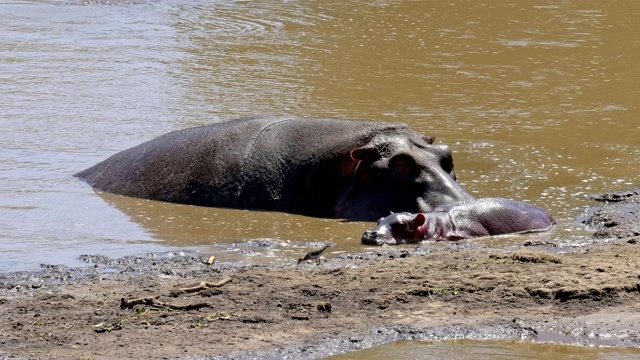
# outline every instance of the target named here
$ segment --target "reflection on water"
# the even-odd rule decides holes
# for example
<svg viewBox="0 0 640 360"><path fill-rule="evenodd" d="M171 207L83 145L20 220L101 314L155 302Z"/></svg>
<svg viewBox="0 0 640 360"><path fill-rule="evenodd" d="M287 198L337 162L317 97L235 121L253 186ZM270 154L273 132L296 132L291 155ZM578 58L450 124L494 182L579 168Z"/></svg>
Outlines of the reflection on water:
<svg viewBox="0 0 640 360"><path fill-rule="evenodd" d="M82 252L116 256L191 245L208 252L218 248L209 244L271 238L293 246L269 256L294 255L298 241L330 241L337 244L333 251L359 251L359 235L373 225L272 213L197 208L99 195L71 175L117 152L172 130L262 113L307 116L338 116L386 121L401 121L452 146L460 181L475 196L501 196L527 201L550 210L558 220L558 229L551 235L554 242L580 242L589 233L573 221L588 203L585 194L639 187L640 133L637 120L640 76L639 3L635 0L538 2L518 0L496 5L467 0L457 2L369 1L276 2L268 1L95 1L17 0L0 3L0 145L0 252L0 271L36 268L42 262L73 264ZM523 244L523 238L506 237L480 241L487 247Z"/></svg>
<svg viewBox="0 0 640 360"><path fill-rule="evenodd" d="M330 357L326 360L359 360L363 359L370 360L403 359L424 360L447 359L454 358L458 360L507 360L516 359L539 360L556 359L561 360L606 359L610 360L619 359L631 359L640 357L640 350L627 348L583 347L565 345L537 343L520 341L482 341L459 340L455 341L428 342L412 341L399 342L347 354Z"/></svg>

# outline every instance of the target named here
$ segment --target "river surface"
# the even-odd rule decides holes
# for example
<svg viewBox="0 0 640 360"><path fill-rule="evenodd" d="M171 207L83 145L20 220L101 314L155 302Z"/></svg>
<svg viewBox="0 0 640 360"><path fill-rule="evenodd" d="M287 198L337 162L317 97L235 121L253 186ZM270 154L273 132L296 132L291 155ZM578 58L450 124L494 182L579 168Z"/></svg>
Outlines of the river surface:
<svg viewBox="0 0 640 360"><path fill-rule="evenodd" d="M426 341L404 341L355 352L330 357L326 360L379 360L396 359L429 360L454 359L459 360L550 360L619 360L636 359L640 357L640 349L606 347L594 348L545 343L538 343L527 341L485 341L457 340L436 342Z"/></svg>
<svg viewBox="0 0 640 360"><path fill-rule="evenodd" d="M359 236L374 224L310 218L285 214L181 206L97 193L71 175L117 152L172 130L224 121L245 115L266 114L348 118L402 122L452 147L459 180L475 197L499 196L525 201L549 209L559 221L551 241L580 243L589 233L574 220L591 203L585 195L611 190L640 188L640 123L637 110L640 103L640 3L636 1L516 1L485 4L480 2L344 1L115 1L23 1L0 1L0 185L0 271L35 269L43 262L78 266L80 254L128 255L184 248L217 254L220 262L292 261L311 241L330 241L336 244L329 256L346 251L360 251ZM498 246L523 243L513 237L480 240ZM260 239L273 239L266 246Z"/></svg>
<svg viewBox="0 0 640 360"><path fill-rule="evenodd" d="M216 255L221 262L244 263L291 261L314 242L329 241L336 244L328 256L347 251L362 251L359 236L374 224L311 218L285 214L181 206L97 193L71 175L117 152L167 132L257 114L284 114L314 117L342 117L404 123L452 147L460 182L477 197L500 196L526 201L551 210L559 224L550 241L580 245L590 233L574 221L591 202L585 196L606 191L640 188L640 3L636 0L600 1L397 1L66 1L0 0L0 259L0 271L35 270L42 264L80 265L80 254L101 254L113 257L185 249ZM519 347L483 343L457 344L391 344L391 353L406 358L427 359L472 354L457 358L543 358L550 354L543 346L531 357ZM571 351L564 358L627 358L628 353ZM478 240L488 246L522 245L522 238L507 237ZM370 359L389 350L379 348L358 358ZM553 350L554 357L565 354L563 350Z"/></svg>
<svg viewBox="0 0 640 360"><path fill-rule="evenodd" d="M594 1L394 1L66 1L0 0L0 271L33 270L44 264L80 265L80 254L137 255L183 248L215 255L223 262L291 261L314 242L329 241L337 244L327 256L364 249L359 243L360 234L374 224L304 217L286 214L181 206L98 193L71 175L117 152L167 132L257 114L283 114L313 117L342 117L404 123L452 147L459 180L475 197L510 197L549 209L559 221L551 242L580 244L590 233L574 220L592 203L585 196L610 190L640 189L640 1ZM521 236L478 240L488 246L522 245Z"/></svg>

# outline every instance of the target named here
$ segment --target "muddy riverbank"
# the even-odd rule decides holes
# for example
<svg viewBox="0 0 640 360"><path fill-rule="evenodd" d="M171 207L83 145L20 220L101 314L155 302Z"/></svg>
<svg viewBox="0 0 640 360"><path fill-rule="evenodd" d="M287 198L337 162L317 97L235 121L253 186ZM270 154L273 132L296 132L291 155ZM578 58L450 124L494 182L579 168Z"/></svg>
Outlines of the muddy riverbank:
<svg viewBox="0 0 640 360"><path fill-rule="evenodd" d="M582 220L594 229L594 243L580 247L554 248L552 244L528 242L518 249L490 249L468 241L424 244L412 247L380 248L368 253L331 255L325 262L235 267L208 262L210 254L172 253L116 259L83 255L87 267L44 266L41 271L0 274L0 345L1 357L74 359L139 358L237 358L274 357L317 358L403 339L526 339L597 345L640 346L640 249L633 211L639 194L631 194L612 206L611 199Z"/></svg>

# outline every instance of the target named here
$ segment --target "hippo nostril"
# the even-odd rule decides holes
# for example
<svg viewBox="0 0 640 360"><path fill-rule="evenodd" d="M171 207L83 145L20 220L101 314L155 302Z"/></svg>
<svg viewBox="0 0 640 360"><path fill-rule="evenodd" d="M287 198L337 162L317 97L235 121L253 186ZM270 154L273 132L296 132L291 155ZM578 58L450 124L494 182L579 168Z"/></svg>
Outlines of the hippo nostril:
<svg viewBox="0 0 640 360"><path fill-rule="evenodd" d="M372 239L377 237L377 233L374 231L365 231L362 236L362 238Z"/></svg>
<svg viewBox="0 0 640 360"><path fill-rule="evenodd" d="M378 234L374 231L365 231L362 236L361 239L361 243L365 245L378 245Z"/></svg>

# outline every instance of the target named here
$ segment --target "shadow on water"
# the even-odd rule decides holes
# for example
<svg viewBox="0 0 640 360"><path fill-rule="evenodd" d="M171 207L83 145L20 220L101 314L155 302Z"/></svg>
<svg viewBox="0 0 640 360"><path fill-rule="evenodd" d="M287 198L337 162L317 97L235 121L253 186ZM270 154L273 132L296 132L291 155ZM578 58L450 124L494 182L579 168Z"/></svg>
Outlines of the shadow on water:
<svg viewBox="0 0 640 360"><path fill-rule="evenodd" d="M95 192L106 202L123 213L134 222L142 226L152 237L163 241L166 245L174 247L195 247L202 251L220 254L219 260L246 263L282 261L290 261L312 248L318 247L325 243L331 243L335 246L326 252L326 256L334 256L341 253L362 251L360 237L361 233L371 227L373 223L359 222L347 222L334 219L324 219L277 212L256 211L203 207L168 203L127 197L101 192Z"/></svg>

